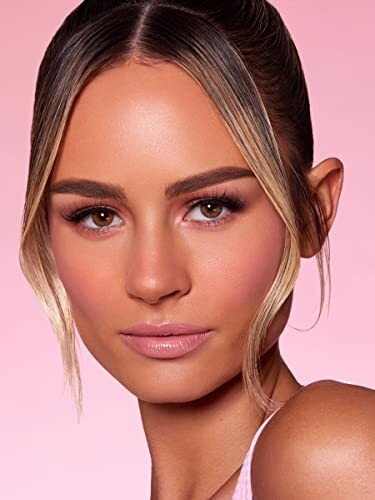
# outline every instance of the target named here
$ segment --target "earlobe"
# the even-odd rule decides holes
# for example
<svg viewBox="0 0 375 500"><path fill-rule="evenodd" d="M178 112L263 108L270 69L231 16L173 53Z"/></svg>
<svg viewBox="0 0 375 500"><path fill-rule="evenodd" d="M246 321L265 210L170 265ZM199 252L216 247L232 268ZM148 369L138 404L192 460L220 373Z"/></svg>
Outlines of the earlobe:
<svg viewBox="0 0 375 500"><path fill-rule="evenodd" d="M343 164L338 158L328 158L321 162L308 173L308 179L313 190L317 202L319 202L322 210L322 216L324 218L327 234L330 230L334 222L343 185ZM315 255L321 248L312 248L308 242L304 241L301 250L301 256L305 258L309 258Z"/></svg>

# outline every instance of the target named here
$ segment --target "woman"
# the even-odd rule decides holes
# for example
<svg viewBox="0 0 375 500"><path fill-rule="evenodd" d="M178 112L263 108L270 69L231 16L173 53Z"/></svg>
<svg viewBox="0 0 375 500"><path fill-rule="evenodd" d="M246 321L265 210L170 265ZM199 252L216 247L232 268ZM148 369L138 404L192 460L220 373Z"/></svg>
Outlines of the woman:
<svg viewBox="0 0 375 500"><path fill-rule="evenodd" d="M324 257L328 257L328 235L335 218L343 181L343 164L332 157L313 167L313 139L307 89L297 51L277 11L267 1L112 1L84 1L69 15L52 40L41 64L36 88L29 176L27 187L20 258L22 270L43 303L60 342L67 376L81 411L82 394L75 345L74 324L91 355L137 398L152 462L151 499L373 499L375 480L373 472L375 399L373 390L324 379L302 387L280 355L278 340L288 320L301 258L317 257L320 273L323 305L325 280Z"/></svg>

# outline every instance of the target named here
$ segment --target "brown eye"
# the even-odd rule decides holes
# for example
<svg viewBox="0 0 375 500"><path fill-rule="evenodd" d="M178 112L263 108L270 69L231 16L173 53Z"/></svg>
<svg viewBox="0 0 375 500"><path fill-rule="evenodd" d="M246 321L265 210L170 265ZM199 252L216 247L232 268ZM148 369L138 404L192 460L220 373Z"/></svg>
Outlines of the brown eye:
<svg viewBox="0 0 375 500"><path fill-rule="evenodd" d="M224 189L223 193L216 192L212 194L206 192L202 193L202 198L192 205L191 204L189 212L190 214L188 218L196 223L207 226L212 226L230 220L232 215L236 212L239 212L243 210L247 207L247 202L238 194L227 194ZM195 218L190 215L195 213L200 218Z"/></svg>
<svg viewBox="0 0 375 500"><path fill-rule="evenodd" d="M100 227L105 227L110 224L113 221L114 215L110 210L100 208L102 209L94 210L92 212L92 220L94 224Z"/></svg>
<svg viewBox="0 0 375 500"><path fill-rule="evenodd" d="M191 207L189 218L190 219L196 222L207 223L212 222L219 221L225 217L225 211L230 213L231 211L230 207L226 206L225 202L219 199L205 199L200 201Z"/></svg>
<svg viewBox="0 0 375 500"><path fill-rule="evenodd" d="M221 214L222 210L222 205L220 202L214 201L204 201L200 203L201 208L201 212L202 212L204 216L209 217L213 217L213 218L217 217Z"/></svg>
<svg viewBox="0 0 375 500"><path fill-rule="evenodd" d="M97 206L95 207L88 207L63 217L85 230L98 232L110 230L111 228L122 225L122 218L113 210L106 207ZM116 224L116 218L118 219Z"/></svg>

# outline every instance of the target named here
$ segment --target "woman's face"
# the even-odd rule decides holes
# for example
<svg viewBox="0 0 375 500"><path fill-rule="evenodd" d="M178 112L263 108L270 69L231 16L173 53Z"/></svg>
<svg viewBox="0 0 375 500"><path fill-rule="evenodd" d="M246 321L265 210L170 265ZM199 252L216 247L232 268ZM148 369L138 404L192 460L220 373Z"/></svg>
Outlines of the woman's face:
<svg viewBox="0 0 375 500"><path fill-rule="evenodd" d="M153 66L144 66L133 62L100 74L82 92L73 110L50 181L53 190L48 195L50 235L58 272L70 299L77 329L86 347L103 367L140 399L151 402L176 402L191 401L209 393L241 372L245 339L250 321L275 278L283 251L285 226L253 175L244 175L200 187L191 183L189 192L170 190L165 194L166 186L225 166L249 169L209 99L193 78L176 65L165 63ZM214 331L205 343L182 357L163 359L152 358L135 351L123 342L120 332L135 323L190 323ZM124 191L126 200L82 186L72 191L72 187L79 179L114 185ZM276 341L286 323L291 304L287 303L269 331L265 351ZM237 196L244 202L242 208L236 210L222 204L197 203L201 199L223 194ZM106 206L106 211L87 214L77 223L65 219L82 207ZM73 182L68 187L56 184L68 180Z"/></svg>

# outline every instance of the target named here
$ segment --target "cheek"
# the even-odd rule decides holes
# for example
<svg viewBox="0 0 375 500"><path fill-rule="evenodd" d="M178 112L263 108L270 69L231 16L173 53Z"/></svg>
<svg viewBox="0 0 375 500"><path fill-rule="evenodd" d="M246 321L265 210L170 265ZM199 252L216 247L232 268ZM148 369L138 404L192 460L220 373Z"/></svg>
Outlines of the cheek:
<svg viewBox="0 0 375 500"><path fill-rule="evenodd" d="M66 231L62 228L57 229L51 224L50 231L52 247L58 273L71 302L76 322L80 317L89 322L100 320L102 327L110 317L111 289L111 270L106 268L112 259L103 259L103 252L97 242L85 240L71 231ZM78 313L79 318L75 317Z"/></svg>
<svg viewBox="0 0 375 500"><path fill-rule="evenodd" d="M215 259L211 259L202 270L202 278L215 292L214 306L226 316L234 321L243 320L247 323L251 314L255 311L271 286L276 276L281 260L285 239L285 225L277 214L267 218L267 223L253 219L251 225L236 228L235 234L224 242L220 241L220 251Z"/></svg>

